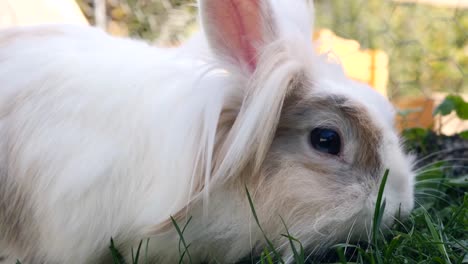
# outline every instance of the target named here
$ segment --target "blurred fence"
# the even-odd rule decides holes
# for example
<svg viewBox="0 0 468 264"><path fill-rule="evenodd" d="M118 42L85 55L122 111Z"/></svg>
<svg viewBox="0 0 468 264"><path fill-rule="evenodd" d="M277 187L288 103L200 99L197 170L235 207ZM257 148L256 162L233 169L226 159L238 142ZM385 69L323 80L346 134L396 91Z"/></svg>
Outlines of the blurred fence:
<svg viewBox="0 0 468 264"><path fill-rule="evenodd" d="M409 126L427 126L424 120L431 115L433 107L442 99L444 94L451 93L461 94L467 96L468 92L468 0L315 0L316 12L316 29L325 28L344 39L356 40L362 50L376 50L383 51L388 59L388 77L386 81L385 94L398 105L406 109L402 117ZM186 39L196 28L196 0L76 0L90 22L94 25L96 16L95 3L105 2L106 6L105 23L108 31L117 35L125 35L142 38L159 44L176 45ZM454 127L452 131L461 130ZM468 127L466 123L461 125Z"/></svg>

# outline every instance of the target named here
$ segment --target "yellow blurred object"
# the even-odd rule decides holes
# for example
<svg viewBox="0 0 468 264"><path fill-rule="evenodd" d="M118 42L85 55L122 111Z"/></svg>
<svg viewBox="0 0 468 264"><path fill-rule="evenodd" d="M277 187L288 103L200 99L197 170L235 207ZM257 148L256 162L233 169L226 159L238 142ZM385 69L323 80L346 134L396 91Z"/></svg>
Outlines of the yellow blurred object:
<svg viewBox="0 0 468 264"><path fill-rule="evenodd" d="M388 97L387 88L389 73L388 66L389 60L387 54L380 50L361 50L360 44L357 41L338 37L332 31L325 29L314 32L314 39L318 44L317 49L319 53L329 53L332 58L337 59L342 65L347 76L355 80L363 82L368 84L383 95ZM413 98L404 98L392 101L401 114L396 117L396 125L399 130L412 127L418 127L429 128L433 126L434 122L432 114L434 107L434 100L426 97L417 97Z"/></svg>
<svg viewBox="0 0 468 264"><path fill-rule="evenodd" d="M113 20L109 20L107 24L107 32L115 36L118 36L125 37L129 35L129 31L127 26L123 23L119 23Z"/></svg>
<svg viewBox="0 0 468 264"><path fill-rule="evenodd" d="M117 20L122 20L127 17L127 13L125 11L121 6L117 6L117 7L111 9L111 12L110 12L112 19Z"/></svg>
<svg viewBox="0 0 468 264"><path fill-rule="evenodd" d="M317 48L319 53L329 53L335 56L343 66L345 73L351 78L368 84L385 96L387 96L388 69L388 56L383 51L377 50L361 50L358 41L341 38L337 36L332 31L325 29L314 32L314 39L318 44Z"/></svg>
<svg viewBox="0 0 468 264"><path fill-rule="evenodd" d="M0 0L0 28L5 27L31 25L49 23L88 24L88 22L77 4L74 0Z"/></svg>

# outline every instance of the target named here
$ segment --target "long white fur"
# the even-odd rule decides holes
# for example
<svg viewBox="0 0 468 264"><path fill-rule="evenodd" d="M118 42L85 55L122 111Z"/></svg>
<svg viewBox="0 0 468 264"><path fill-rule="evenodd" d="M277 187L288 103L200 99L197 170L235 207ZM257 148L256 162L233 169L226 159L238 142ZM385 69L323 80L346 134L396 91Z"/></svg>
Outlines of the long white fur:
<svg viewBox="0 0 468 264"><path fill-rule="evenodd" d="M263 48L259 56L261 63L251 76L247 76L244 70L213 54L202 34L178 49L160 50L138 41L111 37L99 30L86 27L50 25L0 31L0 183L12 188L19 186L24 193L11 194L28 200L34 224L27 229L37 239L26 244L13 242L10 238L0 234L0 246L5 246L9 258L41 259L48 263L87 263L96 261L106 253L110 237L122 244L124 252L152 233L150 257L154 257L161 263L171 263L178 259L178 236L174 231L156 235L150 228L166 221L197 198L202 201L185 210L195 217L186 236L192 241L191 252L200 261L208 256L224 258L219 261L233 261L250 251L249 236L254 244L262 244L261 235L253 222L245 222L250 216L250 208L245 202L243 187L236 179L249 163L253 166L253 172L258 174L270 149L291 78L300 71L312 73L316 95L345 95L364 104L379 128L391 131L392 108L381 96L348 80L339 66L325 63L325 59L315 54L310 38L312 20L304 1L272 0L271 5L277 25L277 34L274 40ZM305 237L315 229L317 236L323 228L336 220L361 213L356 207L347 211L331 210L323 204L323 210L319 207L310 208L313 214L324 212L310 227L302 218L291 228L309 244L319 245L336 239L329 237ZM403 168L389 182L388 192L408 188L404 203L412 204L412 179L407 177L409 164L401 155L392 155L400 151L396 135L384 136L390 141L382 150L386 165ZM233 107L238 113L232 127L221 139L217 138L221 113L227 107ZM276 219L265 227L274 233L281 232L282 226ZM333 237L347 236L346 225L341 224ZM281 186L273 186L272 192L297 192ZM0 210L0 233L11 228L2 219ZM314 202L329 202L329 197L320 197L318 189ZM1 38L12 34L18 36L4 43ZM265 198L263 211L274 201ZM200 182L204 184L200 193L193 189ZM16 197L1 197L6 204ZM294 219L294 215L287 215L284 219ZM399 207L397 201L388 207Z"/></svg>
<svg viewBox="0 0 468 264"><path fill-rule="evenodd" d="M13 159L9 165L16 181L29 181L35 185L31 198L47 205L37 215L45 224L39 229L46 234L62 233L64 237L73 237L78 241L88 234L72 230L57 230L61 226L78 227L93 215L95 210L109 210L113 215L95 222L88 230L96 234L95 243L108 243L112 230L126 229L133 226L139 227L163 221L185 205L188 199L190 178L197 163L196 153L211 153L213 145L205 144L216 129L218 117L226 92L232 85L214 74L205 79L200 76L204 69L194 66L195 62L178 57L176 52L160 51L142 43L112 38L94 29L67 27L57 27L64 35L21 40L2 49L1 56L2 64L0 78L2 85L2 95L1 112L8 114L1 119L9 146L6 150ZM55 236L47 237L48 251L57 254L73 251L79 256L85 255L91 245L72 246L67 250L68 242ZM116 205L116 209L106 208L95 208L94 199L102 200L100 204ZM21 72L30 75L19 78L15 75ZM5 57L14 55L14 59L3 61ZM55 215L54 211L69 212ZM73 258L67 254L60 259ZM60 150L59 156L54 150Z"/></svg>

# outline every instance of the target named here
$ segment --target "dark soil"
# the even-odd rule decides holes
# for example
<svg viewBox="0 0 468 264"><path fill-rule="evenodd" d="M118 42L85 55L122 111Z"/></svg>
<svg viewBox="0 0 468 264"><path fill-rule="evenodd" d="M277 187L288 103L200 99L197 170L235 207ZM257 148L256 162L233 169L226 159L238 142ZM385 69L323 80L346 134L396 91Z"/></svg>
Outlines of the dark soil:
<svg viewBox="0 0 468 264"><path fill-rule="evenodd" d="M444 162L443 166L446 167L445 174L448 177L455 177L468 175L468 140L462 138L458 135L449 136L443 135L439 135L433 132L429 131L418 140L408 141L406 145L408 151L416 155L417 159L416 165L416 169L420 168L427 167L438 162Z"/></svg>

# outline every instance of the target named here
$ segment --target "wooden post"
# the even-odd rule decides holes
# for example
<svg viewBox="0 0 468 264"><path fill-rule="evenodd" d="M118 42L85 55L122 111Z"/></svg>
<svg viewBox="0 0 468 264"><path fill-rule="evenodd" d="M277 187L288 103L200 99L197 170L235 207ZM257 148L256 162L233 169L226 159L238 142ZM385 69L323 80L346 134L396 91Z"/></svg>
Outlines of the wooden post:
<svg viewBox="0 0 468 264"><path fill-rule="evenodd" d="M95 20L96 26L106 31L107 29L107 24L106 5L106 0L94 0L95 8Z"/></svg>

